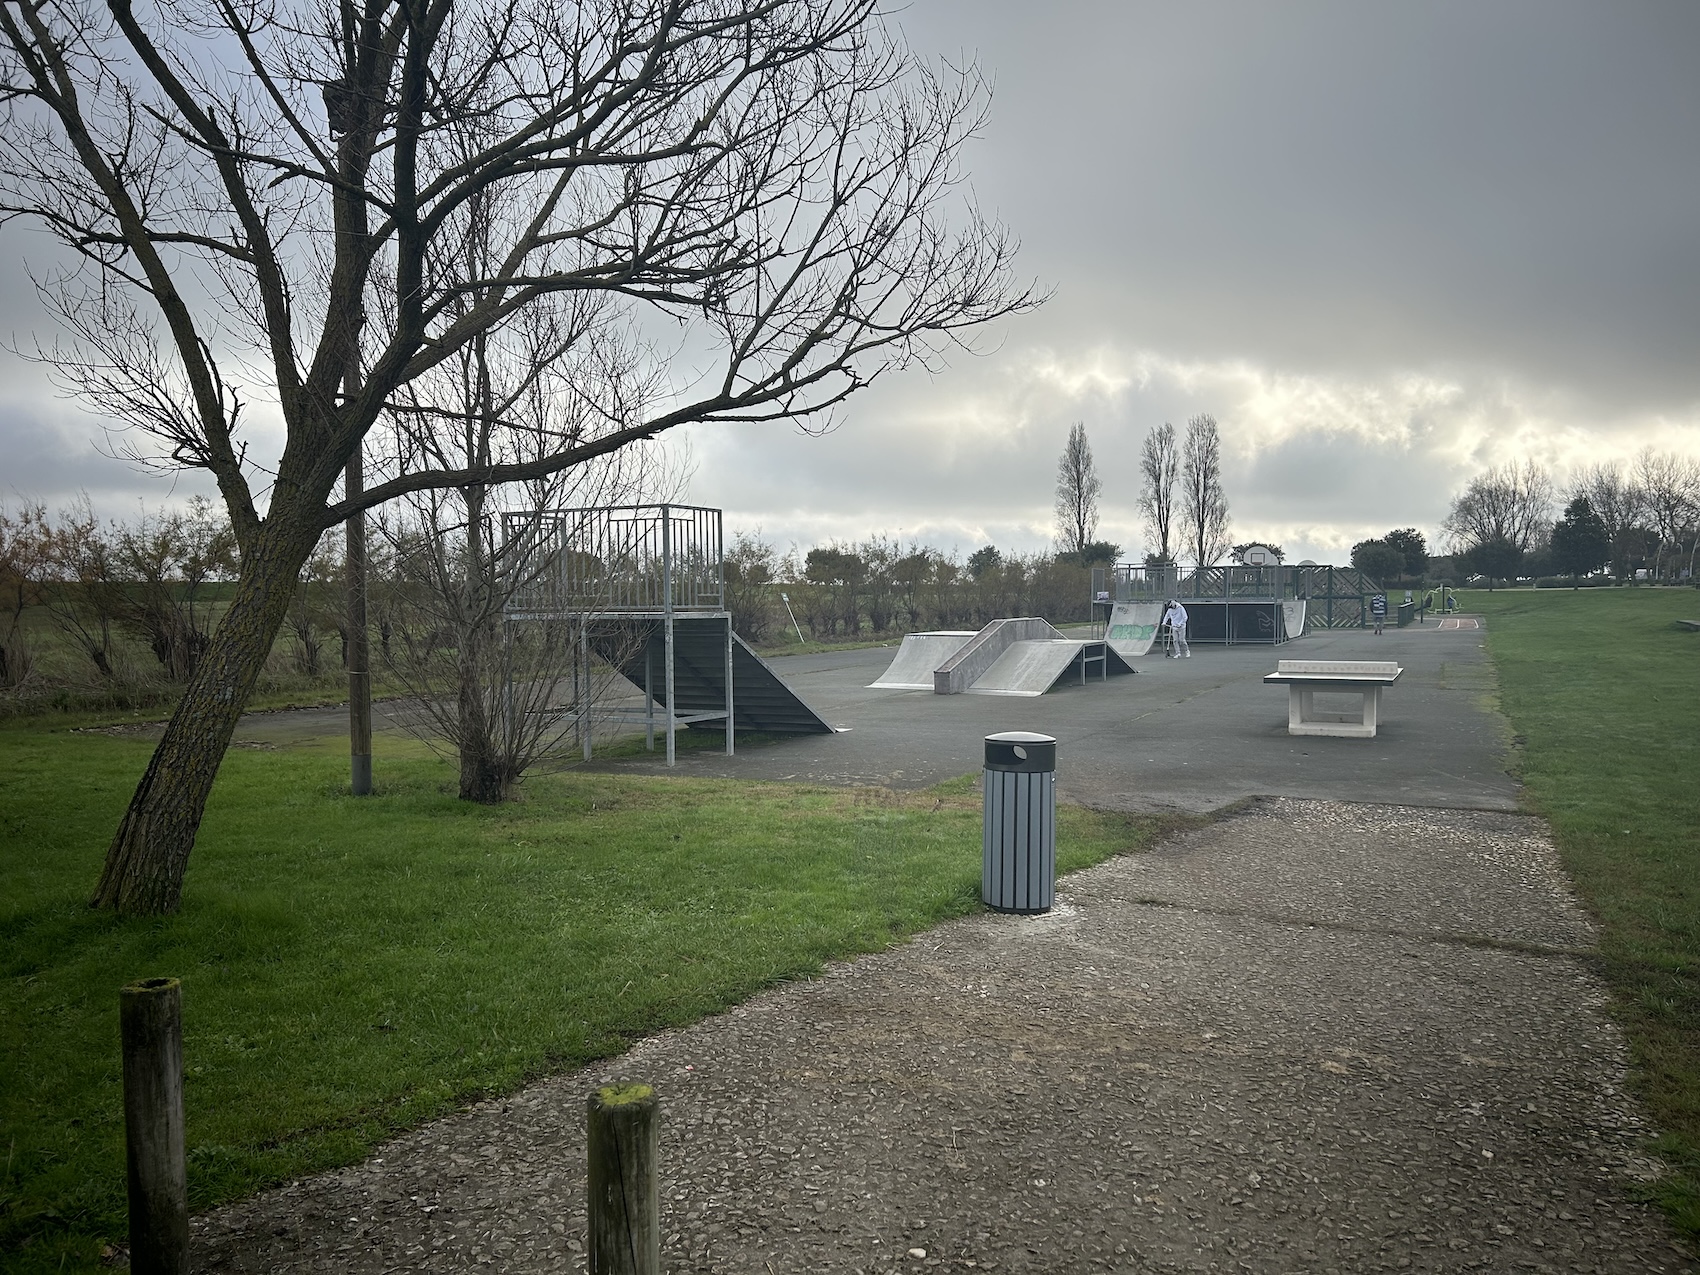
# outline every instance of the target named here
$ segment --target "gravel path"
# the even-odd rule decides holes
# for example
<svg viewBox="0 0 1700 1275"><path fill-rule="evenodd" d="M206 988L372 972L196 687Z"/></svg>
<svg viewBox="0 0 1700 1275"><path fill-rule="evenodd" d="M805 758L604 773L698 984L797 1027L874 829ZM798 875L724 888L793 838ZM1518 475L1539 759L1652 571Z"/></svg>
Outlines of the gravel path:
<svg viewBox="0 0 1700 1275"><path fill-rule="evenodd" d="M863 1272L930 1267L1003 1271L1673 1271L1690 1269L1659 1218L1629 1194L1659 1167L1637 1154L1648 1134L1624 1091L1625 1051L1583 957L1593 941L1539 822L1514 815L1265 800L1209 827L1066 879L1047 918L969 917L697 1025L648 1040L609 1065L546 1082L396 1140L370 1163L284 1188L195 1221L198 1271L569 1271L583 1268L583 1099L590 1086L616 1076L654 1080L663 1096L664 1264L673 1272Z"/></svg>

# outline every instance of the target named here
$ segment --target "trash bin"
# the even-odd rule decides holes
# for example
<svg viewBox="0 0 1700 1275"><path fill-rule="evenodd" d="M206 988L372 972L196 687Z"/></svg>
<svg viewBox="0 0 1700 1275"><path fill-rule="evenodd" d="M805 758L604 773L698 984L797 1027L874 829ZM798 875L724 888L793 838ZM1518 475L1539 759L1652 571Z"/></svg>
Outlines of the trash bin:
<svg viewBox="0 0 1700 1275"><path fill-rule="evenodd" d="M1055 869L1055 773L1056 739L1042 734L1014 730L985 737L983 866L982 901L993 910L1021 914L1047 913L1053 905Z"/></svg>

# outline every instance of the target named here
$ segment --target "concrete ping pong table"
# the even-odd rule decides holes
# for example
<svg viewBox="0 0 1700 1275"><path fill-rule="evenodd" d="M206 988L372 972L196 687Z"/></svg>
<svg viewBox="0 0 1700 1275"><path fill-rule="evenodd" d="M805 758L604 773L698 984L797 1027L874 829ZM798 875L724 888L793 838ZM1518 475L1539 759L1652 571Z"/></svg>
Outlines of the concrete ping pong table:
<svg viewBox="0 0 1700 1275"><path fill-rule="evenodd" d="M1277 672L1264 676L1264 682L1286 684L1289 689L1289 735L1373 738L1377 732L1381 690L1396 681L1403 670L1396 662L1280 660ZM1317 711L1313 701L1317 693L1356 693L1361 697L1359 712Z"/></svg>

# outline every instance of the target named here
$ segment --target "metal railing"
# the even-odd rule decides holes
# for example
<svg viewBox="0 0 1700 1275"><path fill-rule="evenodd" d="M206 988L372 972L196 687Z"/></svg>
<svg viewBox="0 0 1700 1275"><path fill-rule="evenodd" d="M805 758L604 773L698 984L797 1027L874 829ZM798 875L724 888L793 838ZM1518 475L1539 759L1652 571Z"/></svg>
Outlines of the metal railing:
<svg viewBox="0 0 1700 1275"><path fill-rule="evenodd" d="M1172 565L1160 567L1119 563L1112 567L1094 567L1091 579L1092 601L1101 605L1122 602L1154 602L1174 598L1190 601L1273 601L1302 600L1307 602L1307 627L1358 627L1367 623L1368 599L1381 590L1377 582L1356 568L1321 565L1287 566L1217 566L1199 569Z"/></svg>
<svg viewBox="0 0 1700 1275"><path fill-rule="evenodd" d="M504 536L524 541L524 556L537 565L527 584L516 590L507 606L508 614L530 616L611 613L660 613L682 611L723 611L725 598L722 517L720 509L668 504L658 504L504 513Z"/></svg>

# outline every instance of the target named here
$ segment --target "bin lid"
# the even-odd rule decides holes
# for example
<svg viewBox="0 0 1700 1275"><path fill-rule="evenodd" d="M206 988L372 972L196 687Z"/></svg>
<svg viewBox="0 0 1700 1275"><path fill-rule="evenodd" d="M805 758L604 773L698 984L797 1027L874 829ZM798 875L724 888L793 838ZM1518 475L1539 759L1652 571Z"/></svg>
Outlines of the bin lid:
<svg viewBox="0 0 1700 1275"><path fill-rule="evenodd" d="M1032 773L1054 771L1056 767L1056 738L1047 735L1025 731L1011 731L985 736L985 768L989 770Z"/></svg>

